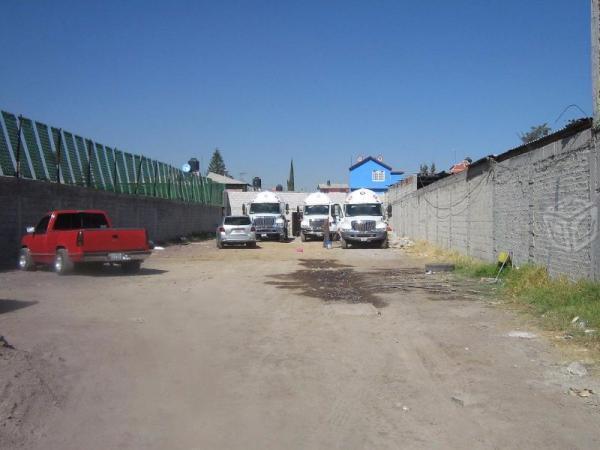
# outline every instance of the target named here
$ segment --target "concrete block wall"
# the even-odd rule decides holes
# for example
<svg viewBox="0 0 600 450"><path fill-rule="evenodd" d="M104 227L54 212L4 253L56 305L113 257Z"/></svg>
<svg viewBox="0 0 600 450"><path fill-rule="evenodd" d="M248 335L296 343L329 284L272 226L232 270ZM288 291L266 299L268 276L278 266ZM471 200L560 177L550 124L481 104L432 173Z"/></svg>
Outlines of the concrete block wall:
<svg viewBox="0 0 600 450"><path fill-rule="evenodd" d="M598 151L590 128L561 139L557 139L542 147L505 159L491 160L460 174L450 176L419 190L401 192L394 186L390 194L393 210L392 225L398 234L429 241L443 248L452 249L483 260L494 261L501 250L511 252L516 265L531 263L545 266L552 275L564 274L573 278L600 278L600 245L598 237L600 174Z"/></svg>
<svg viewBox="0 0 600 450"><path fill-rule="evenodd" d="M26 226L35 225L47 211L55 209L99 209L107 211L115 227L134 227L147 228L151 240L158 242L197 232L213 232L221 216L221 207L203 205L149 197L142 197L113 193L73 186L7 177L0 177L0 266L9 267L15 263L21 237L24 233Z"/></svg>

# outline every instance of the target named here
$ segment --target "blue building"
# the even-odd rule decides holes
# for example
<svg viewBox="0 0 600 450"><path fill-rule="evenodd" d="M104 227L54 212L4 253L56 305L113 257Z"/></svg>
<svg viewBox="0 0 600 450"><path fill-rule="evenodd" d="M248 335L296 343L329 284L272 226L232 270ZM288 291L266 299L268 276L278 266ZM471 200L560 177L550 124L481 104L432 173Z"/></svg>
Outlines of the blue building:
<svg viewBox="0 0 600 450"><path fill-rule="evenodd" d="M388 165L383 162L381 157L377 158L370 156L360 160L349 168L350 173L349 180L350 190L353 191L362 188L366 188L374 191L378 193L386 193L390 185L394 184L401 180L402 171L395 171Z"/></svg>

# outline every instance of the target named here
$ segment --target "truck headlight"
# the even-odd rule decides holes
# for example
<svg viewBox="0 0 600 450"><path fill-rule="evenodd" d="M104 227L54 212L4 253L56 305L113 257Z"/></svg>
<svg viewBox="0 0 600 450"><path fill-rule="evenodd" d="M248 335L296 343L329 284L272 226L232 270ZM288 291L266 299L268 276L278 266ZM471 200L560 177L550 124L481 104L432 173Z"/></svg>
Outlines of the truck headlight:
<svg viewBox="0 0 600 450"><path fill-rule="evenodd" d="M387 228L387 224L383 222L376 224L376 228L380 230L383 230Z"/></svg>
<svg viewBox="0 0 600 450"><path fill-rule="evenodd" d="M285 221L281 218L277 218L275 222L277 223L275 224L279 224L282 225L284 222Z"/></svg>

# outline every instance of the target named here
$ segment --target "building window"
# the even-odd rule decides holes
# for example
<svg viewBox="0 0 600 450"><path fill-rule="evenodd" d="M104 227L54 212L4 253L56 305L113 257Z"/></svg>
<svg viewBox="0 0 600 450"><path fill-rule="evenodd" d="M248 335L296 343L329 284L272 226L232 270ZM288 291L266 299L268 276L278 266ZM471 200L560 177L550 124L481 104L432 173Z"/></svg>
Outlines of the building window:
<svg viewBox="0 0 600 450"><path fill-rule="evenodd" d="M376 170L372 171L372 181L377 182L381 182L385 181L385 171L379 170Z"/></svg>

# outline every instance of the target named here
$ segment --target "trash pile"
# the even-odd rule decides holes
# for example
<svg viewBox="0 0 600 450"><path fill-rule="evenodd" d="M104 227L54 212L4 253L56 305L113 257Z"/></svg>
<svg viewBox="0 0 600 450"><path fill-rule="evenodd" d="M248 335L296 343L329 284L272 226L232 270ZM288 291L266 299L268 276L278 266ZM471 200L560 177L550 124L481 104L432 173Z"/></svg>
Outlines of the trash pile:
<svg viewBox="0 0 600 450"><path fill-rule="evenodd" d="M409 248L415 245L413 241L408 237L399 237L394 233L393 232L388 234L389 246L392 248L398 248L400 249L405 248Z"/></svg>

